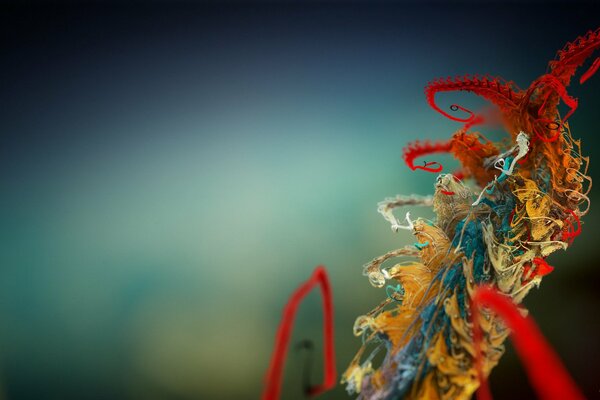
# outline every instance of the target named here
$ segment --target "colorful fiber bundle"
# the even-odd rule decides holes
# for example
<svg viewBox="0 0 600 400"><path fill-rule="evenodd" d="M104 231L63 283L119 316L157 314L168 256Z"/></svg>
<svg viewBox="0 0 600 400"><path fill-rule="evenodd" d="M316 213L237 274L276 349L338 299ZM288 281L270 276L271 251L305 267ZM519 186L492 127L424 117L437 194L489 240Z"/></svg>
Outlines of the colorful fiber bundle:
<svg viewBox="0 0 600 400"><path fill-rule="evenodd" d="M354 335L362 337L363 345L341 379L349 392L366 399L469 399L501 358L510 326L491 308L474 308L473 301L479 287L498 293L516 305L554 269L545 260L553 252L566 249L581 232L581 219L588 211L591 180L587 175L588 159L582 156L579 141L573 139L567 121L578 106L577 100L568 94L567 89L578 68L600 47L599 28L567 44L549 64L548 72L537 79L525 91L500 78L465 76L432 81L425 90L427 100L433 109L453 120L464 124L448 142L410 144L403 154L409 168L435 173L443 171L441 164L431 161L421 166L414 165L418 157L447 151L461 163L461 169L453 174L442 174L437 178L434 196L398 196L379 203L379 211L390 223L393 230L409 229L417 239L414 244L391 251L365 265L364 272L373 286L385 289L387 297L377 308L355 320ZM457 117L441 109L435 102L436 93L466 90L491 102L498 111L495 119L453 104L450 110L466 116ZM406 216L405 221L399 221L392 211L406 205L432 206L437 217L434 221ZM471 129L475 126L499 121L510 136L510 141L493 142ZM596 59L578 82L583 83L599 69L600 59ZM373 358L381 351L386 352L382 362L376 367ZM393 266L383 266L388 260L406 258ZM528 311L519 306L523 316Z"/></svg>

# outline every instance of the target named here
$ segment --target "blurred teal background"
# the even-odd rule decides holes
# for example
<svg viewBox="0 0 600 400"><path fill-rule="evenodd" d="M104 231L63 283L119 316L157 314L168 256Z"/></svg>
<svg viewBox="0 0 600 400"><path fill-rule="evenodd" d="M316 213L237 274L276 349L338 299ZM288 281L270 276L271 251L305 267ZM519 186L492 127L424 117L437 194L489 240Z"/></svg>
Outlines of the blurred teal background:
<svg viewBox="0 0 600 400"><path fill-rule="evenodd" d="M412 241L406 233L394 234L376 211L377 201L396 194L430 194L436 175L408 170L401 160L401 148L412 140L448 138L458 126L427 107L422 90L434 77L472 73L500 75L524 87L545 71L547 63L566 42L598 26L598 8L592 4L519 4L295 3L173 3L2 5L2 91L0 113L0 399L258 399L281 311L288 296L320 263L327 266L333 286L338 370L342 372L361 343L351 334L354 318L375 306L386 294L369 286L360 266L374 257ZM600 381L595 363L599 360L598 223L595 189L582 234L568 252L549 259L556 269L526 301L531 313L589 398L600 398ZM570 89L581 103L570 124L591 159L591 177L597 176L600 77L595 76L583 86ZM492 377L492 390L498 399L532 398L533 394L511 348ZM316 343L315 360L321 357L321 315L319 295L313 292L300 309L292 342L309 339ZM283 399L300 399L304 354L291 349L286 366ZM482 105L470 96L441 97L442 104ZM323 399L348 399L341 386ZM321 366L314 366L312 381L320 381ZM412 216L432 216L429 210L415 209Z"/></svg>

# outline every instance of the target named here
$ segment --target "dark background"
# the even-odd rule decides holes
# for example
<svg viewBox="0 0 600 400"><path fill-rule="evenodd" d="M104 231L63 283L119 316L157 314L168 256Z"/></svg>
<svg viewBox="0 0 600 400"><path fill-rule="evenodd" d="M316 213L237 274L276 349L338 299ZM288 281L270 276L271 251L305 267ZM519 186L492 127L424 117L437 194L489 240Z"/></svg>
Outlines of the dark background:
<svg viewBox="0 0 600 400"><path fill-rule="evenodd" d="M0 399L245 399L259 396L281 310L289 294L321 262L328 267L335 295L338 368L342 373L361 342L352 336L353 320L379 303L386 293L370 287L360 268L369 259L410 242L408 234L393 234L375 209L377 201L397 193L431 194L435 175L407 169L400 159L402 146L417 138L448 138L458 126L428 108L422 90L434 77L474 73L500 75L524 87L546 70L547 61L568 41L600 25L599 8L592 3L297 3L45 3L1 3L0 192ZM592 190L592 211L584 220L583 233L568 251L548 259L557 268L524 302L588 398L599 398L600 322L598 212ZM573 133L591 159L590 175L596 178L600 156L600 77L596 76L581 87L576 83L570 91L581 103L570 122ZM496 399L534 398L521 366L510 347L491 377L492 389ZM293 340L313 339L320 357L320 298L313 293L301 307ZM291 350L286 369L283 399L301 398L302 354ZM439 98L445 106L457 101L470 108L479 104L473 97L456 95ZM321 398L348 399L341 386ZM427 210L413 210L412 216L432 216ZM315 367L313 381L320 380L320 367Z"/></svg>

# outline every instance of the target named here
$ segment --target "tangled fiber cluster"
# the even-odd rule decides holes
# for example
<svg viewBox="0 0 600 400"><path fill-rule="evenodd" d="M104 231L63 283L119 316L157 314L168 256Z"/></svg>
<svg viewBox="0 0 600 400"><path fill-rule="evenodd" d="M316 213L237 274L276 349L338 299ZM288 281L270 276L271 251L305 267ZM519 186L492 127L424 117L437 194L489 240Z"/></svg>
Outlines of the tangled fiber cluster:
<svg viewBox="0 0 600 400"><path fill-rule="evenodd" d="M354 335L362 337L364 344L342 377L348 391L366 399L469 399L503 354L503 344L509 332L504 322L490 309L483 309L476 314L471 301L477 287L488 286L517 304L554 269L544 260L554 251L567 249L581 230L580 218L588 212L591 180L587 175L588 159L582 156L579 141L573 139L567 121L577 107L577 100L568 94L567 89L578 68L600 47L600 28L567 44L549 64L548 72L537 79L525 90L500 78L468 76L435 80L425 88L427 101L435 111L463 125L449 141L441 143L414 143L405 148L404 159L410 168L439 173L444 168L437 161L415 166L416 158L435 153L450 152L463 166L453 174L442 174L437 179L434 196L398 196L379 203L379 211L391 224L393 230L408 229L415 235L416 242L376 258L364 267L364 273L374 287L385 288L387 296L377 308L355 320ZM466 90L494 104L495 114L475 113L456 104L449 108L467 116L459 118L443 110L435 103L436 93ZM432 206L437 218L433 221L420 218L413 220L407 212L405 222L399 221L393 213L393 209L408 205ZM501 123L511 139L494 143L471 128L484 123ZM600 57L580 77L580 84L590 78L600 66ZM386 351L383 361L375 368L374 357L379 351ZM407 258L392 266L384 266L387 260ZM476 343L473 336L481 332L481 340Z"/></svg>

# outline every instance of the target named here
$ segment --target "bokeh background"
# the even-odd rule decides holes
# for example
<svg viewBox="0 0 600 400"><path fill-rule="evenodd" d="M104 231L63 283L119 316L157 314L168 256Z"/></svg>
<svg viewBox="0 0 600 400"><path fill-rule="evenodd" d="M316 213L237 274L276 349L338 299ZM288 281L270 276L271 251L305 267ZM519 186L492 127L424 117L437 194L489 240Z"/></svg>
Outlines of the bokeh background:
<svg viewBox="0 0 600 400"><path fill-rule="evenodd" d="M417 138L448 138L458 126L428 108L422 89L433 77L473 73L501 75L523 87L545 71L547 63L567 41L600 25L599 8L592 3L298 3L104 3L3 3L1 7L0 189L0 399L258 399L282 308L288 296L317 264L326 264L334 289L337 366L341 373L361 343L351 333L355 317L368 311L386 295L370 286L360 268L368 260L411 241L407 233L394 234L376 211L376 202L399 193L431 194L435 176L422 171L412 172L401 161L401 147ZM593 205L580 236L568 252L550 257L555 270L525 303L588 398L600 398L599 238L600 211ZM591 159L591 176L597 179L600 156L600 76L595 76L583 86L574 85L571 92L581 103L570 124ZM510 346L491 378L496 399L534 398L523 370ZM316 360L321 356L321 315L319 295L313 292L301 307L292 341L313 340ZM285 370L284 399L301 399L305 353L291 349ZM445 106L457 101L474 108L481 104L474 97L454 95L439 98ZM322 399L348 399L341 385ZM321 366L313 366L312 382L321 380ZM432 216L426 209L416 209L413 216ZM600 193L594 188L591 197L594 205Z"/></svg>

